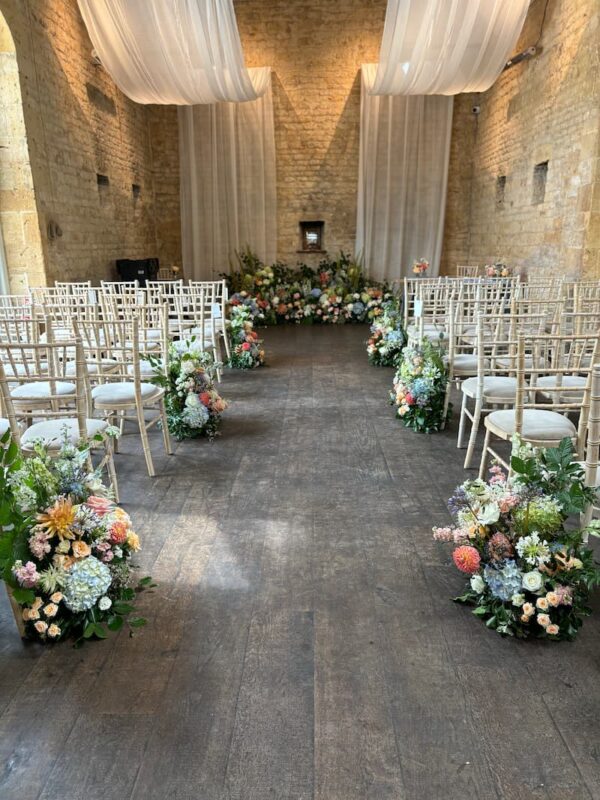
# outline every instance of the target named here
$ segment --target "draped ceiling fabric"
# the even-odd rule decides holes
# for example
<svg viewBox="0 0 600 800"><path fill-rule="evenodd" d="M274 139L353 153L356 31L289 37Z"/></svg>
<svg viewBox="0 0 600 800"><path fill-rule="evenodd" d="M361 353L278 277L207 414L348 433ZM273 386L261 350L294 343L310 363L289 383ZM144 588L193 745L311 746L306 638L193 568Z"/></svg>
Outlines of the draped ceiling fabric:
<svg viewBox="0 0 600 800"><path fill-rule="evenodd" d="M270 82L269 68L246 70L232 0L78 0L80 10L92 42L103 65L120 89L135 102L146 104L164 104L187 105L213 103L221 101L241 102L255 100L265 92Z"/></svg>
<svg viewBox="0 0 600 800"><path fill-rule="evenodd" d="M245 103L220 103L212 105L181 106L178 110L179 116L182 234L184 273L192 279L212 279L229 267L238 252L247 245L266 263L273 263L276 258L276 186L274 130L271 85L269 80L267 90L258 100Z"/></svg>
<svg viewBox="0 0 600 800"><path fill-rule="evenodd" d="M496 80L517 43L526 15L530 0L388 0L385 23L376 78L371 89L372 94L408 94L412 95L433 94L451 95L463 92L481 92L487 90Z"/></svg>
<svg viewBox="0 0 600 800"><path fill-rule="evenodd" d="M394 281L410 274L413 260L425 258L430 262L430 275L438 275L442 244L452 120L453 98L440 96L377 96L370 93L378 65L362 65L359 177L356 252L362 256L366 271L373 279Z"/></svg>

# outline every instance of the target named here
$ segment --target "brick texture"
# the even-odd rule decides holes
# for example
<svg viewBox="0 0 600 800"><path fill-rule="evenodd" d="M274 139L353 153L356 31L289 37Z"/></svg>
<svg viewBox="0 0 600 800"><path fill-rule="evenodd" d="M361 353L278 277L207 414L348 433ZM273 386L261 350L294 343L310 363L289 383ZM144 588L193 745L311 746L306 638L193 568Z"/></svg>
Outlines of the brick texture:
<svg viewBox="0 0 600 800"><path fill-rule="evenodd" d="M524 272L535 271L600 277L600 197L598 156L600 139L599 45L600 7L597 0L533 0L517 50L536 43L541 29L540 55L506 71L488 92L456 97L443 260L444 270L451 273L457 263L483 263L500 258ZM534 167L548 161L544 201L540 202L534 186ZM504 202L498 201L497 177L506 176ZM482 107L478 117L470 113L473 105Z"/></svg>

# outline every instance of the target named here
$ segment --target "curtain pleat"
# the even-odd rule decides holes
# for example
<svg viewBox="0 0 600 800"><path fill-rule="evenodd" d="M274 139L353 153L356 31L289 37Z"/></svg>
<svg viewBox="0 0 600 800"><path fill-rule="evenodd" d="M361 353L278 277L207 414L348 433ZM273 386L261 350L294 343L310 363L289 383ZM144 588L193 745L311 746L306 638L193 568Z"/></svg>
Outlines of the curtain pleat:
<svg viewBox="0 0 600 800"><path fill-rule="evenodd" d="M394 281L410 274L413 261L425 257L430 263L430 275L438 274L442 244L452 120L453 98L440 96L376 96L369 92L375 77L376 65L363 65L362 70L357 238L356 251L363 261L368 274L374 279Z"/></svg>
<svg viewBox="0 0 600 800"><path fill-rule="evenodd" d="M211 279L220 273L228 270L238 251L248 246L266 263L275 262L277 241L275 145L271 86L269 81L267 91L257 100L244 103L224 103L179 107L182 240L185 276L195 279Z"/></svg>

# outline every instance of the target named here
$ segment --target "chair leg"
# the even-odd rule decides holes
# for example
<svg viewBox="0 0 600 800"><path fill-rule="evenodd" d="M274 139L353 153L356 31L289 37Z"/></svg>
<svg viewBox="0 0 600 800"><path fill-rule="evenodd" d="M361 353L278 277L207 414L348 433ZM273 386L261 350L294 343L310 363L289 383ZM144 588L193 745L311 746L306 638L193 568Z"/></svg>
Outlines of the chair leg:
<svg viewBox="0 0 600 800"><path fill-rule="evenodd" d="M224 342L225 349L228 361L231 357L231 354L229 338L226 329L224 329L222 333L222 335Z"/></svg>
<svg viewBox="0 0 600 800"><path fill-rule="evenodd" d="M112 439L106 437L104 444L106 463L107 470L111 483L116 503L120 503L120 499L116 472L113 455L114 451L114 443Z"/></svg>
<svg viewBox="0 0 600 800"><path fill-rule="evenodd" d="M485 440L482 454L481 459L479 473L479 478L484 481L487 466L488 454L488 450L491 436L491 432L488 427L486 430Z"/></svg>
<svg viewBox="0 0 600 800"><path fill-rule="evenodd" d="M144 409L142 405L136 409L143 450L147 466L148 473L150 477L154 477L155 473L148 436L144 414Z"/></svg>
<svg viewBox="0 0 600 800"><path fill-rule="evenodd" d="M214 356L217 363L222 363L222 352L220 347L220 343L219 336L215 335L212 340ZM216 376L219 383L221 382L222 374L220 366L216 371Z"/></svg>
<svg viewBox="0 0 600 800"><path fill-rule="evenodd" d="M164 399L161 399L159 403L159 409L163 439L165 449L166 453L170 455L173 453L171 443L170 435L168 427L167 417L165 408Z"/></svg>
<svg viewBox="0 0 600 800"><path fill-rule="evenodd" d="M465 456L464 467L466 469L470 468L476 443L481 417L481 402L476 400L476 405L473 413L470 436L467 448L467 452Z"/></svg>
<svg viewBox="0 0 600 800"><path fill-rule="evenodd" d="M461 406L459 425L457 440L457 448L461 450L464 446L463 439L467 416L466 415L467 399L468 401L467 395L463 393L463 396Z"/></svg>

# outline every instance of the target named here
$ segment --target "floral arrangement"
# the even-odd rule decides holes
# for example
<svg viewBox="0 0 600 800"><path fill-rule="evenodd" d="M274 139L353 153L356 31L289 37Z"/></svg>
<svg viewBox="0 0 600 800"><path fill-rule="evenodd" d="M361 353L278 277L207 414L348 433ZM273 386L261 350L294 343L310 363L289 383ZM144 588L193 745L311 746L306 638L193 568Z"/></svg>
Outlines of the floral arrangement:
<svg viewBox="0 0 600 800"><path fill-rule="evenodd" d="M406 342L406 338L403 330L402 317L397 298L392 298L384 303L382 307L383 313L371 324L370 336L367 342L367 352L370 364L377 366L396 366L401 355Z"/></svg>
<svg viewBox="0 0 600 800"><path fill-rule="evenodd" d="M494 264L488 264L484 265L484 273L487 277L494 278L502 278L509 277L512 273L509 267L502 263L496 263Z"/></svg>
<svg viewBox="0 0 600 800"><path fill-rule="evenodd" d="M367 281L360 265L343 252L335 262L324 258L316 270L300 263L294 270L281 263L265 266L252 252L247 251L239 255L239 269L225 275L230 289L230 304L232 308L243 306L250 311L253 323L271 325L293 322L307 324L320 323L339 324L351 322L371 322L383 313L383 304L393 296L386 285Z"/></svg>
<svg viewBox="0 0 600 800"><path fill-rule="evenodd" d="M446 401L446 395L448 379L448 370L444 353L426 338L420 345L404 347L402 360L393 381L393 390L390 395L391 403L397 405L397 414L406 426L418 432L429 433L442 430L451 414L451 407Z"/></svg>
<svg viewBox="0 0 600 800"><path fill-rule="evenodd" d="M252 311L245 305L239 304L231 307L228 325L233 350L229 362L229 366L238 369L253 369L264 364L265 354L263 343L254 329Z"/></svg>
<svg viewBox="0 0 600 800"><path fill-rule="evenodd" d="M89 449L84 444L79 447L64 443L57 457L50 458L44 447L39 446L32 457L23 460L7 433L1 441L0 470L1 493L0 576L5 582L22 632L28 637L45 642L57 641L72 635L78 642L91 638L106 638L108 631L118 631L127 619L130 628L140 627L147 621L142 618L130 618L137 592L155 585L149 577L143 578L134 589L129 586L132 571L131 556L141 548L129 515L114 503L96 471L90 470Z"/></svg>
<svg viewBox="0 0 600 800"><path fill-rule="evenodd" d="M425 274L430 266L428 261L422 258L413 262L412 271L414 274L421 275Z"/></svg>
<svg viewBox="0 0 600 800"><path fill-rule="evenodd" d="M459 570L470 577L466 590L456 601L475 606L473 613L500 634L525 638L530 637L573 640L582 624L583 618L589 614L588 599L591 589L600 583L600 572L594 563L592 551L584 544L584 535L597 532L599 523L593 523L588 530L567 530L565 523L570 515L581 513L598 491L584 486L584 472L573 460L573 448L569 439L564 439L558 447L538 451L514 437L511 464L513 475L509 479L498 465L492 467L489 481L469 480L457 489L448 504L457 527L433 528L435 540L454 542L453 561Z"/></svg>
<svg viewBox="0 0 600 800"><path fill-rule="evenodd" d="M222 414L229 405L218 393L214 387L216 365L211 354L200 349L194 336L190 340L173 342L169 349L166 376L162 368L162 364L153 356L146 357L154 369L153 383L165 388L165 404L169 430L178 441L203 436L213 439L218 433Z"/></svg>

